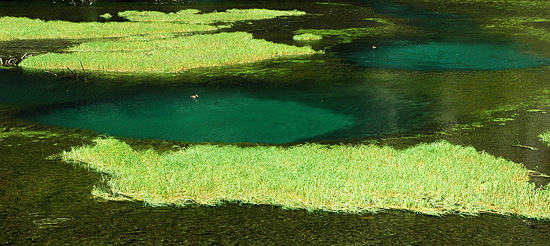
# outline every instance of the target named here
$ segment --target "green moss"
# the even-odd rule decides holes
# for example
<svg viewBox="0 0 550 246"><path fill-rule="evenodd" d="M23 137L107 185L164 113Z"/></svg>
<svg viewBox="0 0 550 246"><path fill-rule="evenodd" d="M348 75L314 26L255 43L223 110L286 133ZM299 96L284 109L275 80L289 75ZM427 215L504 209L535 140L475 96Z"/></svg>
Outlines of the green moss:
<svg viewBox="0 0 550 246"><path fill-rule="evenodd" d="M370 145L348 146L326 146L315 144L308 144L285 148L281 147L248 147L199 145L172 152L160 154L152 150L136 151L123 142L111 138L97 140L95 145L75 148L62 154L64 161L80 163L87 167L110 175L107 190L96 188L93 194L110 199L129 198L142 201L154 206L171 204L181 206L190 202L207 205L217 205L224 201L237 201L252 204L271 204L293 209L322 210L357 213L363 211L376 211L382 209L401 209L430 214L458 213L473 214L484 212L503 214L514 214L535 218L550 218L550 192L546 189L535 189L534 185L529 183L528 170L521 165L477 151L471 147L462 147L443 142L424 144L402 150Z"/></svg>

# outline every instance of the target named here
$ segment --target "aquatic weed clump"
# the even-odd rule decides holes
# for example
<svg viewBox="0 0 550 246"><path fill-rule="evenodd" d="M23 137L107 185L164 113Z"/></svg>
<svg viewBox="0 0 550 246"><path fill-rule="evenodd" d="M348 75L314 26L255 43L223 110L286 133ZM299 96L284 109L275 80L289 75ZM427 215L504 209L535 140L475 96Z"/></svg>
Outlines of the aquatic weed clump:
<svg viewBox="0 0 550 246"><path fill-rule="evenodd" d="M110 190L96 189L94 194L108 198L125 197L143 201L151 205L170 205L183 206L191 201L198 204L215 205L228 201L281 206L285 208L357 213L364 211L376 211L382 209L399 209L437 215L448 213L477 214L485 212L501 214L515 214L526 217L548 219L550 214L550 194L548 190L535 189L534 185L528 182L527 169L518 164L477 151L471 147L456 146L444 141L428 144L422 144L403 150L371 145L347 146L328 146L317 144L306 144L290 147L250 147L197 145L174 152L160 154L152 150L136 151L123 142L112 138L96 140L96 145L78 147L62 154L64 161L79 163L94 170L108 174L112 177L107 184Z"/></svg>
<svg viewBox="0 0 550 246"><path fill-rule="evenodd" d="M263 40L253 38L252 34L240 32L162 38L148 40L140 36L123 39L125 40L89 42L70 48L71 53L50 53L29 58L20 66L37 69L52 69L77 68L82 67L86 70L122 72L138 72L171 73L184 71L192 68L222 66L247 63L286 56L309 55L319 53L308 47L300 47L274 43Z"/></svg>

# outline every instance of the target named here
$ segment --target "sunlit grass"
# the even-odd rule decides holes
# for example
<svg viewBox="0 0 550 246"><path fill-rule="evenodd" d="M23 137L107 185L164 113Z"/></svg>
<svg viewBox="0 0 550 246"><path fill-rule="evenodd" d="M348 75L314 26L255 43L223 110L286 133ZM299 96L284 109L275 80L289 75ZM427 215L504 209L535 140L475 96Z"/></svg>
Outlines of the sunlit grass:
<svg viewBox="0 0 550 246"><path fill-rule="evenodd" d="M321 35L317 35L309 33L303 33L305 34L295 35L294 34L293 40L300 41L306 41L321 40L322 38L322 36Z"/></svg>
<svg viewBox="0 0 550 246"><path fill-rule="evenodd" d="M77 23L65 21L45 21L37 19L32 19L20 17L0 17L0 40L33 39L72 39L95 38L101 38L124 37L132 35L156 34L169 33L184 33L210 31L217 30L215 26L195 24L167 23L160 25L156 23L138 22L107 22L103 23L95 22L91 22Z"/></svg>
<svg viewBox="0 0 550 246"><path fill-rule="evenodd" d="M108 22L104 23L94 22L87 22L79 23L64 21L46 21L21 17L0 17L0 40L33 39L72 39L93 38L116 37L123 37L131 35L165 33L179 33L200 32L217 30L220 28L209 24L220 22L224 22L229 23L242 20L266 19L289 15L304 15L307 13L300 11L285 11L261 9L231 9L224 12L216 12L204 14L200 14L198 10L190 9L192 10L184 10L174 13L167 13L151 11L127 11L117 14L133 21L127 22ZM103 15L103 17L108 17L108 15Z"/></svg>
<svg viewBox="0 0 550 246"><path fill-rule="evenodd" d="M229 9L223 12L200 13L200 11L195 9L187 9L172 13L167 13L155 11L126 11L118 13L118 15L132 21L143 22L173 22L193 24L213 24L217 22L231 22L249 20L270 19L282 16L294 16L305 15L306 13L302 11L293 10L293 11L272 10L264 9Z"/></svg>
<svg viewBox="0 0 550 246"><path fill-rule="evenodd" d="M23 67L41 69L63 69L67 68L93 70L121 72L180 72L192 68L218 66L246 63L285 56L313 54L319 53L308 47L300 47L274 43L254 38L251 34L240 32L206 35L200 35L177 37L147 39L143 37L125 39L116 41L88 42L69 49L70 53L51 53L27 58L19 65Z"/></svg>
<svg viewBox="0 0 550 246"><path fill-rule="evenodd" d="M550 146L550 130L546 131L542 133L538 136L540 140L549 146Z"/></svg>
<svg viewBox="0 0 550 246"><path fill-rule="evenodd" d="M112 138L96 140L96 145L75 148L61 155L65 161L79 163L96 171L109 174L108 186L111 190L96 188L93 193L98 196L114 199L123 195L154 205L184 205L190 201L206 205L215 205L225 201L235 201L253 204L265 204L282 206L286 208L346 212L376 211L380 209L401 209L430 214L458 213L475 214L486 212L502 214L513 214L535 218L550 218L550 192L546 189L535 189L534 185L528 182L527 169L518 164L477 151L470 147L463 147L444 142L422 144L403 150L369 145L353 146L326 146L315 144L306 144L287 148L279 147L248 147L199 145L173 152L160 154L152 150L136 151L123 142Z"/></svg>
<svg viewBox="0 0 550 246"><path fill-rule="evenodd" d="M128 18L131 22L77 23L62 21L44 21L36 19L9 17L0 17L0 25L7 27L0 29L0 40L29 39L96 39L97 41L83 43L77 46L68 48L65 53L50 53L28 57L19 66L27 68L52 70L75 69L91 71L172 73L194 68L220 66L247 63L280 57L320 53L308 47L299 47L281 44L255 39L249 34L241 32L214 34L196 34L201 32L218 30L224 26L213 26L219 22L229 23L242 20L267 19L281 16L302 15L306 13L297 10L287 11L260 9L231 9L224 12L201 13L193 9L170 13L147 11L127 11L119 13L119 16Z"/></svg>

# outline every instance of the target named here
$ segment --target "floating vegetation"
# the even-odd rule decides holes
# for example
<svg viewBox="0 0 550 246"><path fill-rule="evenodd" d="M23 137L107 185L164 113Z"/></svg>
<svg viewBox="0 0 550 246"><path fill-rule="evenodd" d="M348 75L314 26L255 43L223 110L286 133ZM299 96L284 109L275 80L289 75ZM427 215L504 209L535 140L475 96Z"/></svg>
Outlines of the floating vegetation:
<svg viewBox="0 0 550 246"><path fill-rule="evenodd" d="M300 41L308 41L321 40L322 38L322 36L321 35L317 35L309 33L303 33L305 34L295 35L293 36L293 40Z"/></svg>
<svg viewBox="0 0 550 246"><path fill-rule="evenodd" d="M2 141L7 138L12 137L19 137L36 138L41 139L54 137L58 137L59 135L60 134L49 132L50 131L34 130L23 127L1 127L0 130L0 141Z"/></svg>
<svg viewBox="0 0 550 246"><path fill-rule="evenodd" d="M155 11L126 11L118 13L118 16L123 17L131 21L140 22L171 22L191 24L213 24L219 22L232 22L250 20L270 19L282 16L296 16L305 15L305 12L296 10L290 11L286 11L262 9L229 9L224 12L201 13L200 10L194 9L186 9L173 13L167 13Z"/></svg>
<svg viewBox="0 0 550 246"><path fill-rule="evenodd" d="M25 68L44 69L50 70L81 67L86 70L121 72L141 72L170 73L181 72L191 68L221 66L253 62L285 56L302 55L307 55L319 53L308 47L299 47L269 42L264 40L254 39L252 35L244 32L235 32L206 35L185 36L165 39L146 40L129 38L116 41L87 42L69 49L70 53L50 53L29 58L21 66Z"/></svg>
<svg viewBox="0 0 550 246"><path fill-rule="evenodd" d="M542 133L538 136L540 140L546 144L550 147L550 130L547 131L543 133Z"/></svg>
<svg viewBox="0 0 550 246"><path fill-rule="evenodd" d="M200 35L196 33L218 30L228 25L212 25L220 22L229 23L242 20L265 19L288 15L305 15L300 11L286 11L259 9L231 9L224 12L202 13L194 8L172 13L167 13L152 11L126 11L117 14L121 17L129 18L130 22L76 23L61 21L45 21L26 18L4 17L0 18L0 25L11 27L0 30L0 40L27 39L55 39L110 38L85 43L69 48L66 53L50 53L33 57L24 63L21 67L38 69L55 70L77 68L93 71L138 72L170 73L179 72L192 68L230 65L253 62L285 56L303 55L320 53L308 47L299 47L254 39L251 34L241 32ZM111 18L110 14L103 14L103 18L107 19ZM10 59L9 64L16 63Z"/></svg>
<svg viewBox="0 0 550 246"><path fill-rule="evenodd" d="M73 39L96 38L103 38L124 37L134 35L141 35L171 33L182 33L212 31L219 29L211 25L166 23L159 25L154 23L140 22L106 22L102 23L96 22L89 22L77 23L65 21L46 21L21 17L0 17L0 25L7 28L0 28L0 40L6 41L20 39Z"/></svg>
<svg viewBox="0 0 550 246"><path fill-rule="evenodd" d="M113 16L109 13L106 13L99 16L100 17L106 20L110 20L112 17Z"/></svg>
<svg viewBox="0 0 550 246"><path fill-rule="evenodd" d="M355 40L362 38L369 37L384 37L396 35L397 32L404 34L408 32L414 32L414 28L406 29L397 25L388 24L384 24L381 26L358 28L331 29L302 29L295 31L295 34L298 35L304 34L313 35L324 37L337 37L343 43L350 43Z"/></svg>
<svg viewBox="0 0 550 246"><path fill-rule="evenodd" d="M316 144L308 144L290 147L248 147L199 145L172 152L160 154L152 150L136 151L122 141L111 138L97 140L95 145L75 148L61 155L65 161L79 163L96 171L110 175L106 188L95 188L93 194L107 198L119 199L123 197L142 201L153 206L169 205L184 206L190 202L205 205L217 205L226 201L275 205L290 209L320 210L355 213L385 209L400 209L435 215L448 213L477 214L482 213L513 214L533 218L548 219L550 214L550 191L546 189L536 189L534 184L529 183L528 170L521 165L477 151L471 147L456 146L444 141L428 144L422 144L403 150L371 145L347 146L327 146Z"/></svg>

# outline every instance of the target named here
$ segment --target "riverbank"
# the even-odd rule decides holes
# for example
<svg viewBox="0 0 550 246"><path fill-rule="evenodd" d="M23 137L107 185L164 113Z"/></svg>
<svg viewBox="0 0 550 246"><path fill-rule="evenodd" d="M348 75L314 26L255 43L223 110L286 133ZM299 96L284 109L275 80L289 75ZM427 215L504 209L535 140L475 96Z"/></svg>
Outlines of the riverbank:
<svg viewBox="0 0 550 246"><path fill-rule="evenodd" d="M403 150L368 145L350 146L326 146L315 144L308 144L290 147L247 147L198 145L177 151L160 154L152 150L136 151L123 142L112 138L97 139L94 145L75 148L62 154L63 159L109 175L106 188L96 187L92 193L96 196L114 200L127 199L139 200L153 206L170 205L183 206L187 204L218 205L226 201L280 206L290 209L320 210L352 213L375 212L381 209L398 209L436 215L452 213L471 214L487 213L510 214L539 219L548 219L550 212L550 193L548 189L537 189L529 182L528 171L522 166L471 148L453 145L444 141L419 145Z"/></svg>

